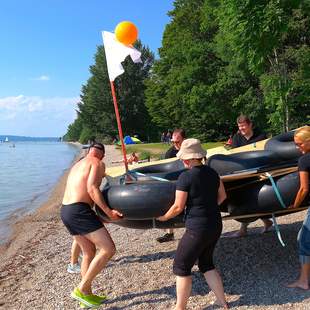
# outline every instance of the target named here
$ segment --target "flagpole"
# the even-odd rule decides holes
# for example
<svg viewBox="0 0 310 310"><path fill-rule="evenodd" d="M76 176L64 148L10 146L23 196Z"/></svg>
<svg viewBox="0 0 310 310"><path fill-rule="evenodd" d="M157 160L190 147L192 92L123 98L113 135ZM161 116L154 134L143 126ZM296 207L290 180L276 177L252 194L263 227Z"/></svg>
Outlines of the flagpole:
<svg viewBox="0 0 310 310"><path fill-rule="evenodd" d="M122 128L119 113L117 101L115 91L114 82L112 81L110 81L111 90L112 94L115 112L117 123L120 141L121 141L122 152L123 154L126 173L128 172L128 163L126 154L126 150L124 142Z"/></svg>

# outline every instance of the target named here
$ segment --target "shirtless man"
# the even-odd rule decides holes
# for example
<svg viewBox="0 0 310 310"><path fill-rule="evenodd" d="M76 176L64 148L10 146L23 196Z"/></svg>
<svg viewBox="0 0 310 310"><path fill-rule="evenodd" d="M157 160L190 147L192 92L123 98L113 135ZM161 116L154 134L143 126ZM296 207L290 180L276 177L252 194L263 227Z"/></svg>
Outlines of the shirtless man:
<svg viewBox="0 0 310 310"><path fill-rule="evenodd" d="M115 245L109 233L104 226L91 207L95 203L102 209L111 220L116 220L121 218L122 214L115 210L109 208L104 200L99 187L103 178L105 177L105 166L102 160L105 154L105 149L103 144L97 142L92 144L86 157L79 161L72 167L68 177L61 210L61 219L69 232L82 250L83 256L81 267L81 271L82 279L78 286L71 292L71 297L81 302L82 306L93 307L98 307L106 297L92 294L91 284L96 275L102 270L115 253ZM99 250L96 256L96 249Z"/></svg>

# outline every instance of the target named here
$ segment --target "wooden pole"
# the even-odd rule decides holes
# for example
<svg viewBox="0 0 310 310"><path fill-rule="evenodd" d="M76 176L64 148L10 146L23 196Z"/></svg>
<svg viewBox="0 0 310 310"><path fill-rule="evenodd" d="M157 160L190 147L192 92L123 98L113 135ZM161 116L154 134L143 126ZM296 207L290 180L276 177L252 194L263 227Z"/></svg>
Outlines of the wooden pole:
<svg viewBox="0 0 310 310"><path fill-rule="evenodd" d="M119 136L121 143L122 151L124 159L125 168L126 170L126 174L128 171L128 163L126 154L126 150L124 142L122 128L119 113L116 96L115 91L114 82L112 81L110 81L111 91L112 91L112 95L114 106L117 123L118 128Z"/></svg>
<svg viewBox="0 0 310 310"><path fill-rule="evenodd" d="M292 208L283 210L274 211L272 212L256 213L244 215L234 216L230 215L222 216L222 220L229 220L233 219L234 220L252 218L266 216L270 216L273 214L285 215L287 214L294 213L305 210L309 208L309 206L305 206L305 207Z"/></svg>

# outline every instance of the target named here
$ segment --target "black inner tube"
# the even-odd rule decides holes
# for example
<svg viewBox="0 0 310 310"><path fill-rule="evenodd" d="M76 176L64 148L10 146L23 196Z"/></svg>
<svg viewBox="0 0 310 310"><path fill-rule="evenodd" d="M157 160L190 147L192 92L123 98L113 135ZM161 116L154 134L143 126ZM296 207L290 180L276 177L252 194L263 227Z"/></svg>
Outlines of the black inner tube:
<svg viewBox="0 0 310 310"><path fill-rule="evenodd" d="M296 159L296 160L301 156L301 152L296 148L294 141L294 131L290 131L276 136L268 140L265 146L265 150L270 151L277 155L281 160L292 160Z"/></svg>

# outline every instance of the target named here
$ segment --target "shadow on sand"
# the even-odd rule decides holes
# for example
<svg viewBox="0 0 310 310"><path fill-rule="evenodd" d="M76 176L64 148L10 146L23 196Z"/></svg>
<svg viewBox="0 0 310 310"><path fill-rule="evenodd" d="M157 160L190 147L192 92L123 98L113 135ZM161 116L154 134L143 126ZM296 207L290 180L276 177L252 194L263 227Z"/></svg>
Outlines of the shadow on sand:
<svg viewBox="0 0 310 310"><path fill-rule="evenodd" d="M241 238L221 238L218 243L215 253L215 263L222 275L226 294L237 296L237 300L230 303L230 307L241 306L266 306L292 304L303 301L305 299L310 298L310 291L305 291L298 289L289 289L284 286L297 278L299 269L296 237L302 223L297 222L290 224L284 224L280 225L282 237L286 245L282 247L277 238L275 233L271 231L263 235L259 234L257 229L250 230L249 236ZM175 285L163 287L159 289L128 294L107 302L107 303L117 303L118 300L131 300L131 302L124 307L116 307L108 308L113 310L128 308L145 303L152 305L156 308L156 303L168 300L175 299ZM120 264L136 263L139 262L144 263L169 258L173 259L174 251L168 251L138 256L129 256L118 258L114 262ZM194 266L193 279L192 296L206 296L210 291L202 275ZM162 297L148 299L147 296L152 294L163 295ZM215 308L214 306L209 306L203 309L210 309ZM132 300L139 296L139 300Z"/></svg>
<svg viewBox="0 0 310 310"><path fill-rule="evenodd" d="M150 254L142 255L138 256L134 255L126 256L115 259L111 262L111 264L116 263L120 264L120 265L124 264L137 263L146 263L158 260L170 258L171 260L172 258L173 260L175 251L173 250L174 251L162 252L158 252ZM176 245L177 247L177 242Z"/></svg>

